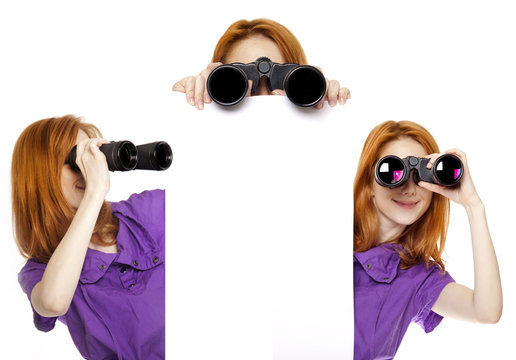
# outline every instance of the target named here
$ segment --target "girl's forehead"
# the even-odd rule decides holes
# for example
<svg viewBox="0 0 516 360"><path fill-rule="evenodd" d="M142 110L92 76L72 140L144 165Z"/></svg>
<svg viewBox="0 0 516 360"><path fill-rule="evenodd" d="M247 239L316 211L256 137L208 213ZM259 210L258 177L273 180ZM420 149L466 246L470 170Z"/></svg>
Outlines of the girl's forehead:
<svg viewBox="0 0 516 360"><path fill-rule="evenodd" d="M401 137L401 138L388 142L383 148L379 157L380 158L389 155L394 155L403 158L409 156L424 157L428 154L420 143L410 137Z"/></svg>
<svg viewBox="0 0 516 360"><path fill-rule="evenodd" d="M266 56L274 62L280 63L284 63L285 60L281 51L277 44L272 39L260 34L255 34L234 43L229 50L225 57L226 62L229 63L237 62L248 63L254 62L258 57Z"/></svg>

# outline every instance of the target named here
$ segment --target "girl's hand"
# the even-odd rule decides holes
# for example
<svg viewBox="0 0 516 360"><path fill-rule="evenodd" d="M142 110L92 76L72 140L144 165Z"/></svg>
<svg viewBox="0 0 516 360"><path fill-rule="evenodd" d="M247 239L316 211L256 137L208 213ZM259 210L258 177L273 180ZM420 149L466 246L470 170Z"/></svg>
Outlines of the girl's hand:
<svg viewBox="0 0 516 360"><path fill-rule="evenodd" d="M457 156L462 161L464 168L464 173L462 179L457 185L450 187L443 186L420 181L418 185L426 189L442 195L457 203L466 207L470 207L481 203L481 201L474 186L467 162L466 154L458 149L453 149L445 151L446 154L452 154ZM430 169L433 165L435 161L441 154L432 154L427 156L430 160L427 166Z"/></svg>
<svg viewBox="0 0 516 360"><path fill-rule="evenodd" d="M97 138L90 138L79 142L77 145L76 156L76 163L80 170L86 186L85 193L96 194L104 198L108 191L110 186L109 172L106 157L99 149L102 144L108 143L107 139Z"/></svg>
<svg viewBox="0 0 516 360"><path fill-rule="evenodd" d="M174 84L172 90L185 93L187 102L191 105L196 107L200 110L204 108L204 104L211 103L211 99L207 91L206 85L207 79L209 75L214 69L223 64L220 62L215 63L211 63L202 71L196 76L189 76L182 79Z"/></svg>
<svg viewBox="0 0 516 360"><path fill-rule="evenodd" d="M325 101L327 101L329 106L332 107L336 106L337 104L344 105L351 97L349 89L342 87L341 89L339 82L336 80L330 80L326 79L327 84L327 88L326 93L324 97L315 107L317 109L322 109L324 105Z"/></svg>
<svg viewBox="0 0 516 360"><path fill-rule="evenodd" d="M337 103L344 105L351 97L349 89L344 87L340 88L340 83L336 80L328 80L326 77L326 93L322 100L314 107L317 109L322 109L326 100L331 108L337 105ZM322 74L322 69L316 66L316 67Z"/></svg>

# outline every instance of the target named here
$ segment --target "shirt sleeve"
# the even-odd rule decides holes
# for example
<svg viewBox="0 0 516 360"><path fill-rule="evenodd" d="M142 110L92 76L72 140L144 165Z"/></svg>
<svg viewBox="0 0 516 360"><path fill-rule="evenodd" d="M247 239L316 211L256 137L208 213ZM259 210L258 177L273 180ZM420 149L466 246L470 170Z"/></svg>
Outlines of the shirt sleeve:
<svg viewBox="0 0 516 360"><path fill-rule="evenodd" d="M438 266L434 265L427 270L428 274L417 291L415 298L416 305L419 310L413 321L421 326L424 330L427 333L431 332L442 320L444 318L431 310L445 286L454 280L447 271L443 274Z"/></svg>
<svg viewBox="0 0 516 360"><path fill-rule="evenodd" d="M23 290L27 295L30 303L31 301L31 294L34 287L42 278L47 265L30 259L21 270L18 275L18 280ZM41 331L48 332L54 328L57 317L44 317L38 314L34 309L31 302L31 306L33 313L33 320L36 328Z"/></svg>

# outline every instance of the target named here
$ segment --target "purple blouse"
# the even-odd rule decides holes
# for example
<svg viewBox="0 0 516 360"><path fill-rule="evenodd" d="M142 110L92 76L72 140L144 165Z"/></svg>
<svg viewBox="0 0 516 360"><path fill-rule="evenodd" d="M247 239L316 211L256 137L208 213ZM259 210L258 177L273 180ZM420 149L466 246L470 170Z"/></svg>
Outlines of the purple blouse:
<svg viewBox="0 0 516 360"><path fill-rule="evenodd" d="M83 357L89 359L165 359L165 271L164 267L165 245L165 190L154 190L132 195L128 200L110 204L113 214L120 219L120 226L117 238L118 254L108 254L88 248L78 284L70 307L67 313L57 318L42 317L33 310L35 328L45 332L54 329L56 318L66 324L74 342ZM32 289L42 278L46 265L30 258L19 274L19 283L30 300Z"/></svg>
<svg viewBox="0 0 516 360"><path fill-rule="evenodd" d="M427 333L433 330L441 321L442 317L431 310L442 290L447 284L454 281L448 273L443 274L438 266L432 264L428 270L424 262L404 270L399 267L400 259L395 247L400 245L384 244L361 253L354 253L354 309L355 313L354 342L354 360L379 359L385 360L393 358L410 323L414 322L420 325Z"/></svg>

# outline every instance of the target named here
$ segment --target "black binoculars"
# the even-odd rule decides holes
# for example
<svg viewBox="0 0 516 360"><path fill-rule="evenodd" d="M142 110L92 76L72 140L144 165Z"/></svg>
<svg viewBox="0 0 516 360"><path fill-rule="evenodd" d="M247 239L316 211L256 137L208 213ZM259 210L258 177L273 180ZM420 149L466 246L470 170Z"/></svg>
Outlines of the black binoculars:
<svg viewBox="0 0 516 360"><path fill-rule="evenodd" d="M173 155L172 150L168 143L161 141L136 146L131 142L126 140L124 141L112 142L102 145L99 149L106 157L109 171L128 171L137 169L146 170L165 170L169 168L173 159ZM66 162L74 171L81 171L76 163L76 145L72 149Z"/></svg>
<svg viewBox="0 0 516 360"><path fill-rule="evenodd" d="M266 57L260 57L255 62L247 64L239 63L225 64L214 69L210 74L207 80L207 90L209 95L216 103L226 106L234 105L242 101L248 91L249 84L247 80L252 80L251 94L256 92L261 77L266 76L268 80L268 86L270 90L280 89L285 91L290 101L299 106L306 107L313 106L322 100L326 92L326 80L322 73L313 66L290 63L282 64L275 63Z"/></svg>
<svg viewBox="0 0 516 360"><path fill-rule="evenodd" d="M450 154L444 154L437 158L430 170L426 167L430 159L411 156L402 159L396 156L390 155L384 157L377 162L375 169L375 179L378 184L386 187L393 188L401 185L409 179L411 171L415 169L413 177L415 182L423 181L444 186L452 186L458 183L461 179L463 175L464 169L462 162L457 156Z"/></svg>

